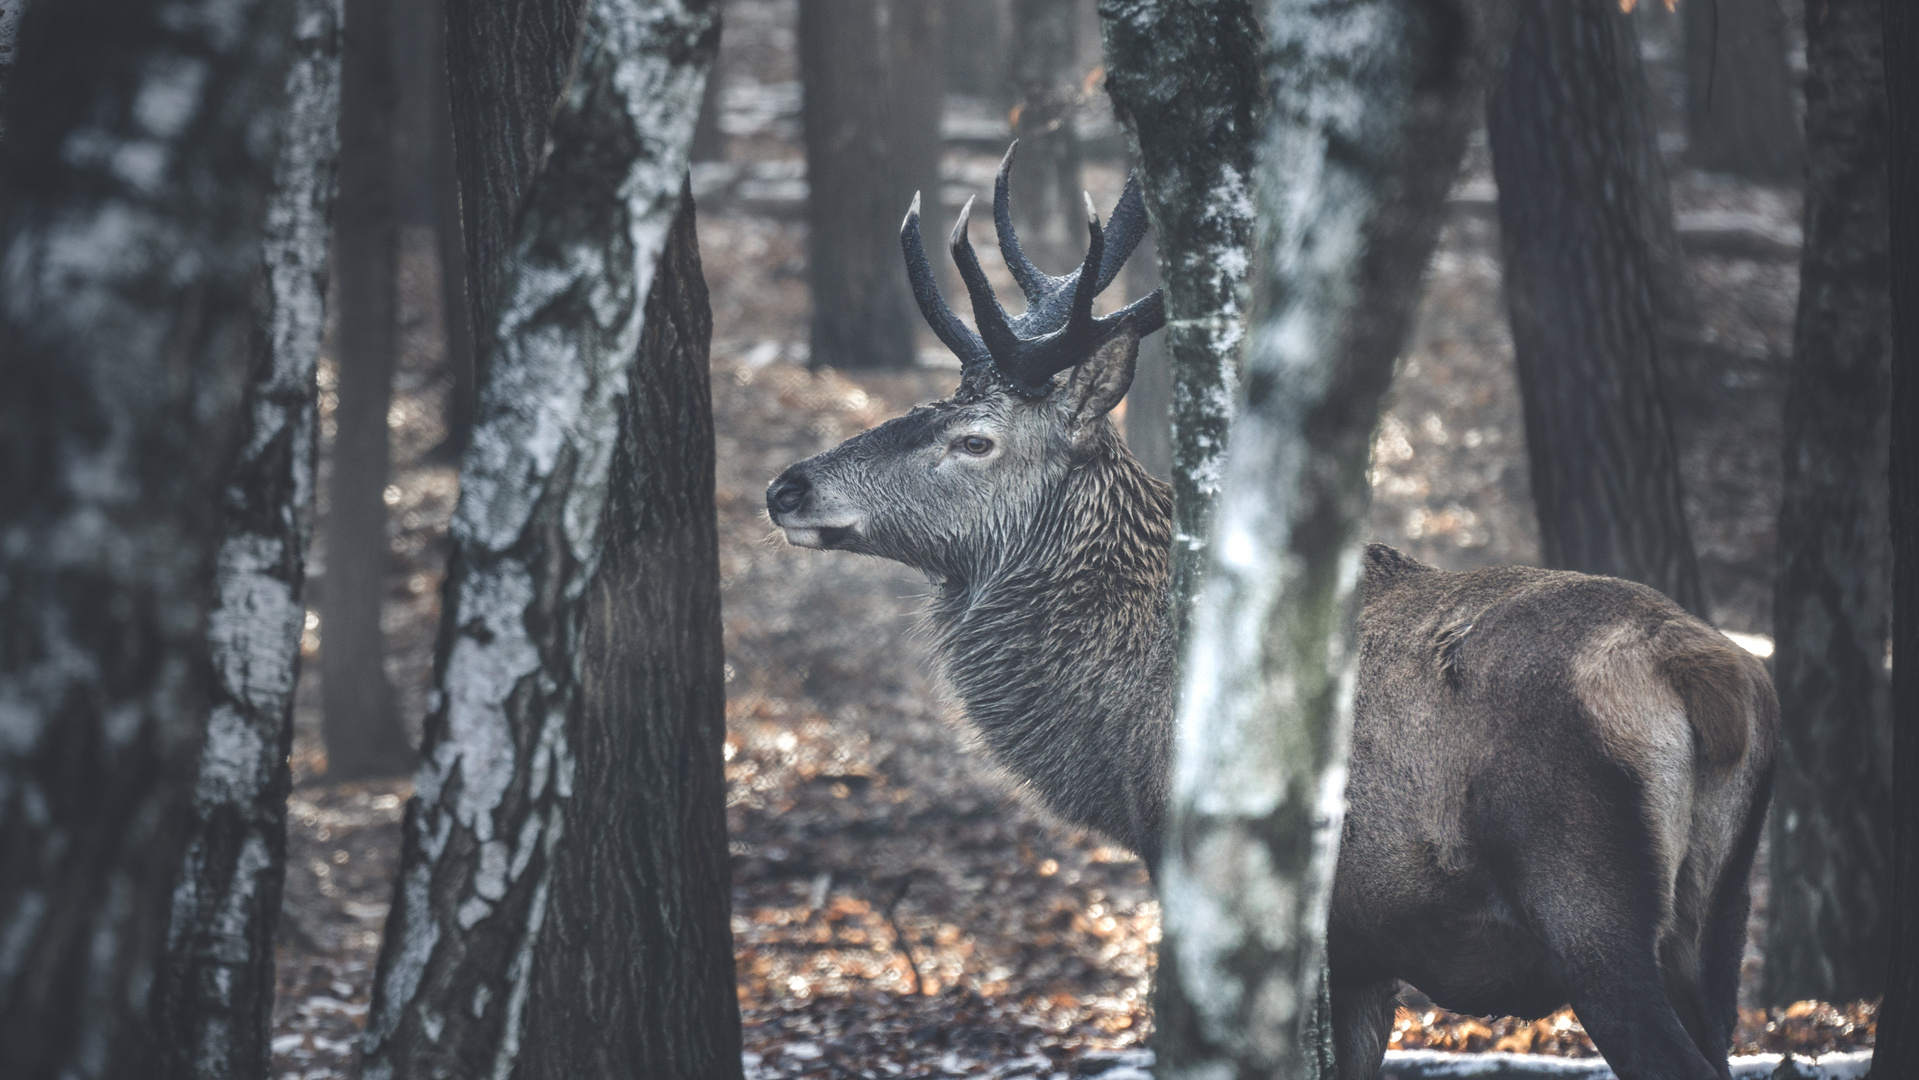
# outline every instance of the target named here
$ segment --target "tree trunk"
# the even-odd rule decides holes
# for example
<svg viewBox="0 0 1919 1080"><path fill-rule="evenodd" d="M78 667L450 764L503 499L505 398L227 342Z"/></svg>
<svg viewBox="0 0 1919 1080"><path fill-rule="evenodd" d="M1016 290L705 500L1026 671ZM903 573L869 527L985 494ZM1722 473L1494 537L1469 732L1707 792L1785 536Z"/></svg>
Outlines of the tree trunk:
<svg viewBox="0 0 1919 1080"><path fill-rule="evenodd" d="M1015 225L1026 253L1041 270L1053 274L1069 273L1083 261L1086 248L1080 150L1073 124L1080 90L1077 5L1067 0L1011 0L1010 63L1015 98L1013 132L1020 145L1019 164L1012 181Z"/></svg>
<svg viewBox="0 0 1919 1080"><path fill-rule="evenodd" d="M389 474L388 414L397 346L396 296L398 203L394 168L397 92L387 0L345 0L337 212L333 273L338 306L335 348L339 371L335 434L327 502L325 568L321 591L321 685L328 779L339 781L404 773L414 760L385 670L385 644L381 618L390 559L384 494Z"/></svg>
<svg viewBox="0 0 1919 1080"><path fill-rule="evenodd" d="M0 139L5 135L6 92L9 75L14 64L19 22L27 0L0 0Z"/></svg>
<svg viewBox="0 0 1919 1080"><path fill-rule="evenodd" d="M1782 736L1771 821L1772 895L1763 997L1778 1004L1808 998L1842 1002L1879 995L1883 987L1890 895L1891 730L1887 706L1887 528L1885 498L1890 336L1885 88L1877 4L1869 0L1808 4L1807 132L1810 156L1794 363L1786 398L1784 467L1774 606L1774 677L1781 704Z"/></svg>
<svg viewBox="0 0 1919 1080"><path fill-rule="evenodd" d="M915 192L922 193L928 208L936 211L941 205L941 120L944 99L945 37L942 4L928 0L886 0L886 114L888 153L893 172L891 200L900 208L888 220L896 241L900 221Z"/></svg>
<svg viewBox="0 0 1919 1080"><path fill-rule="evenodd" d="M690 151L690 159L695 162L711 162L724 161L727 157L725 138L720 122L723 109L724 82L717 63L709 76L703 93Z"/></svg>
<svg viewBox="0 0 1919 1080"><path fill-rule="evenodd" d="M1007 35L1011 22L1009 0L940 0L948 47L945 51L945 66L950 88L955 92L975 96L1002 107L1008 106L1011 87L1008 62Z"/></svg>
<svg viewBox="0 0 1919 1080"><path fill-rule="evenodd" d="M530 183L490 182L468 218L518 213L473 445L466 458L428 752L406 820L399 883L380 962L365 1048L368 1078L433 1075L738 1077L742 1066L731 947L721 748L724 733L711 421L705 379L710 326L684 176L702 85L718 39L717 4L592 0L579 14L574 75L557 105L454 99L462 132L481 108L552 119L550 149ZM497 67L465 72L455 50L455 86L537 87L509 66L516 55L544 65L545 56L495 42ZM553 8L523 13L547 29L564 25ZM497 220L474 232L505 233Z"/></svg>
<svg viewBox="0 0 1919 1080"><path fill-rule="evenodd" d="M1126 396L1125 428L1128 447L1154 477L1170 482L1173 472L1172 431L1172 404L1174 377L1164 334L1154 334L1140 341L1133 382ZM1127 297L1142 297L1161 286L1159 251L1153 237L1149 233L1123 270L1123 278Z"/></svg>
<svg viewBox="0 0 1919 1080"><path fill-rule="evenodd" d="M1910 420L1919 414L1919 202L1908 196L1891 201L1889 218L1892 343L1890 413L1905 420L1891 427L1890 504L1893 575L1893 665L1889 710L1893 728L1892 776L1893 900L1889 910L1889 961L1872 1069L1874 1076L1919 1076L1919 430ZM1919 14L1908 4L1888 3L1882 7L1888 107L1889 190L1906 194L1919 189Z"/></svg>
<svg viewBox="0 0 1919 1080"><path fill-rule="evenodd" d="M1705 0L1679 4L1685 24L1686 98L1689 163L1701 169L1733 173L1756 181L1779 184L1797 183L1802 177L1806 161L1792 74L1787 61L1786 16L1778 0Z"/></svg>
<svg viewBox="0 0 1919 1080"><path fill-rule="evenodd" d="M0 151L0 523L0 833L0 1076L146 1078L166 1052L150 991L163 960L169 907L191 818L196 759L218 691L206 627L222 525L221 493L231 475L240 390L259 351L254 291L261 274L261 225L272 181L280 106L289 55L286 4L74 0L34 4L22 20Z"/></svg>
<svg viewBox="0 0 1919 1080"><path fill-rule="evenodd" d="M1117 114L1137 140L1140 177L1159 249L1167 315L1166 340L1173 380L1171 435L1174 498L1173 595L1183 638L1205 557L1237 384L1238 358L1246 326L1238 295L1250 260L1254 218L1250 184L1260 96L1260 30L1251 0L1101 0L1100 10L1107 63L1107 86Z"/></svg>
<svg viewBox="0 0 1919 1080"><path fill-rule="evenodd" d="M262 252L267 278L259 314L259 346L239 432L240 456L224 489L214 599L207 632L216 681L194 796L187 852L174 889L166 949L154 991L164 1063L155 1072L176 1080L219 1080L267 1075L270 1063L269 1029L274 993L274 929L280 913L286 849L285 819L294 701L305 609L301 597L314 487L315 366L324 320L327 244L337 142L341 18L338 0L296 0L293 6L296 53L286 81L286 112Z"/></svg>
<svg viewBox="0 0 1919 1080"><path fill-rule="evenodd" d="M1525 411L1528 450L1544 558L1549 566L1625 578L1653 586L1702 617L1708 612L1683 511L1678 466L1664 394L1662 360L1666 352L1655 292L1662 287L1660 221L1670 228L1670 214L1631 23L1611 0L1535 0L1525 6L1503 78L1488 104L1488 127L1499 189L1507 299Z"/></svg>
<svg viewBox="0 0 1919 1080"><path fill-rule="evenodd" d="M813 301L811 325L811 365L847 368L900 367L914 363L914 311L899 260L898 229L912 196L897 186L905 167L892 159L887 94L875 92L890 84L880 17L883 0L800 0L799 47L804 92L802 114L808 177L808 278Z"/></svg>
<svg viewBox="0 0 1919 1080"><path fill-rule="evenodd" d="M1420 293L1422 276L1489 64L1504 43L1491 6L1461 10L1390 1L1367 3L1272 3L1262 18L1267 101L1254 185L1261 221L1245 383L1222 472L1216 546L1191 621L1161 890L1164 924L1157 1011L1165 1076L1314 1076L1328 1069L1316 1032L1326 914L1337 850L1356 643L1361 526L1370 500L1366 474L1379 406Z"/></svg>

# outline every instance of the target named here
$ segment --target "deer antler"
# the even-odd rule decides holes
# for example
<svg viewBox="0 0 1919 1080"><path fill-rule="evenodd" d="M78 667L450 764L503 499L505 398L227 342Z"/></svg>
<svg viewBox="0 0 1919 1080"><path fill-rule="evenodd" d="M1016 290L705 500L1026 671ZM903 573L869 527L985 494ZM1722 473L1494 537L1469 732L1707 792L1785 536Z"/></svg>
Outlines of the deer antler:
<svg viewBox="0 0 1919 1080"><path fill-rule="evenodd" d="M972 199L963 207L950 239L950 248L971 300L979 332L971 331L952 311L939 292L920 237L918 194L902 226L902 245L913 290L922 313L941 340L963 360L963 385L993 370L1017 391L1031 397L1045 394L1052 376L1089 356L1129 318L1141 336L1164 326L1163 296L1160 289L1102 319L1091 315L1092 299L1111 283L1147 228L1143 200L1137 181L1130 176L1104 230L1088 195L1085 202L1090 246L1081 268L1060 278L1041 273L1024 255L1010 220L1009 178L1017 140L1003 159L995 184L994 217L1001 252L1027 300L1026 312L1010 317L997 300L967 235Z"/></svg>

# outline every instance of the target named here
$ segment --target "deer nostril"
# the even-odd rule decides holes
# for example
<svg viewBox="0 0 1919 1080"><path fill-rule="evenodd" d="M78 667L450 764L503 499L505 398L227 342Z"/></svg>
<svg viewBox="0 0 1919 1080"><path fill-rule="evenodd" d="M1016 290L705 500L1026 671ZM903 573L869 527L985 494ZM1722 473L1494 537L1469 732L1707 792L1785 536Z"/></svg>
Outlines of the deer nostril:
<svg viewBox="0 0 1919 1080"><path fill-rule="evenodd" d="M797 478L788 478L777 481L769 490L768 495L769 508L776 513L789 513L798 509L810 490L810 485L805 480Z"/></svg>

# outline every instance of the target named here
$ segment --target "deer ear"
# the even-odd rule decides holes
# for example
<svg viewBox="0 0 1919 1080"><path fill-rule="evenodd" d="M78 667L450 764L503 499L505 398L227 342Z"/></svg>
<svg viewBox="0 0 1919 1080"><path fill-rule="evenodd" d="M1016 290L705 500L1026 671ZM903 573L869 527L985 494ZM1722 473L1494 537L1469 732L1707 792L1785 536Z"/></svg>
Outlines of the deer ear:
<svg viewBox="0 0 1919 1080"><path fill-rule="evenodd" d="M1134 378L1138 349L1139 336L1129 320L1092 355L1073 369L1067 381L1063 403L1068 415L1068 425L1076 438L1092 430L1097 421L1111 411L1126 394Z"/></svg>

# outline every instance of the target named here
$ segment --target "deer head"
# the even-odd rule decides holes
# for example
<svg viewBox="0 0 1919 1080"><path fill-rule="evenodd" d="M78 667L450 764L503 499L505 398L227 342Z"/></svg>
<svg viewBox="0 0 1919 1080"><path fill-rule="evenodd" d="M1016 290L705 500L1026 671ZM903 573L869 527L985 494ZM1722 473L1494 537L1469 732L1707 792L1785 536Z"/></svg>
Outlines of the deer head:
<svg viewBox="0 0 1919 1080"><path fill-rule="evenodd" d="M1125 454L1106 415L1125 395L1133 376L1138 339L1165 324L1159 290L1102 319L1091 314L1094 298L1112 282L1147 227L1141 190L1131 177L1104 227L1087 197L1088 252L1081 266L1065 276L1047 276L1026 259L1010 221L1009 180L1016 142L1002 162L995 185L994 218L1001 251L1027 302L1024 314L1012 316L1000 305L968 238L970 198L951 233L950 249L970 295L977 331L963 323L942 297L922 243L917 193L900 231L907 272L919 308L939 339L963 361L959 388L950 398L912 411L788 469L769 486L769 516L796 546L855 551L897 560L941 578L971 579L996 563L1029 531L1063 478L1091 458Z"/></svg>

